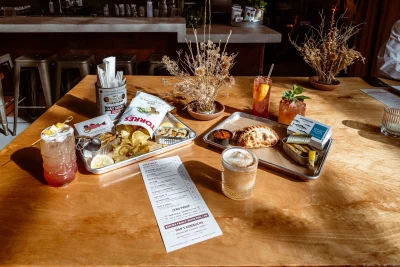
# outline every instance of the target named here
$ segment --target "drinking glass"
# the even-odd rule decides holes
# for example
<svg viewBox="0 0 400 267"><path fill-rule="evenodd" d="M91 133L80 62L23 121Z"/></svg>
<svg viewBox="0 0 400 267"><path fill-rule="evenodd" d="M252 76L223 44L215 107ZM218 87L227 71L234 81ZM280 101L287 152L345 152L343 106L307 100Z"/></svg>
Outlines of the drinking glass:
<svg viewBox="0 0 400 267"><path fill-rule="evenodd" d="M305 116L306 107L306 103L305 103L301 101L293 101L291 102L287 100L281 100L280 102L279 109L278 122L284 124L289 125L296 116L298 114Z"/></svg>
<svg viewBox="0 0 400 267"><path fill-rule="evenodd" d="M381 124L381 132L386 135L398 138L400 137L400 108L395 108L385 107L384 112Z"/></svg>
<svg viewBox="0 0 400 267"><path fill-rule="evenodd" d="M49 129L50 127L44 130L41 135L40 148L41 146L41 154L43 159L44 177L47 182L50 186L58 187L66 185L74 180L77 170L75 148L76 150L74 132L72 127L66 126L58 133L51 136L47 136L43 134L44 131Z"/></svg>
<svg viewBox="0 0 400 267"><path fill-rule="evenodd" d="M253 194L257 170L258 163L258 159L256 155L250 151L241 147L231 147L226 149L222 153L222 190L225 195L229 198L236 200L241 200L249 198Z"/></svg>
<svg viewBox="0 0 400 267"><path fill-rule="evenodd" d="M253 107L252 114L256 116L267 118L268 118L269 114L270 97L272 84L272 79L260 76L259 76L254 79L253 98Z"/></svg>

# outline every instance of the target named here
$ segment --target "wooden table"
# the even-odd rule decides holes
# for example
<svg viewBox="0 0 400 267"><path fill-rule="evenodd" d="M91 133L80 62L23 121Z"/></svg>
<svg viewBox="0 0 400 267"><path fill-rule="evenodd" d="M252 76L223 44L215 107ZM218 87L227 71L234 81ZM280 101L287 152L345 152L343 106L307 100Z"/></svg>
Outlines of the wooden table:
<svg viewBox="0 0 400 267"><path fill-rule="evenodd" d="M161 156L179 155L222 230L224 235L166 254L164 247L137 163L104 175L90 175L80 162L76 181L64 188L54 188L44 185L39 147L28 147L38 137L43 128L73 115L75 123L95 116L95 76L88 76L71 91L0 152L0 264L75 265L230 266L234 265L259 266L320 265L394 265L400 262L400 140L381 135L379 126L383 112L384 105L358 90L371 87L358 78L341 78L342 86L335 91L326 92L307 89L305 94L313 98L307 101L307 116L332 126L334 142L321 177L313 182L302 182L261 167L258 171L255 192L251 199L244 201L232 201L221 193L220 176L220 151L209 148L202 139L204 133L219 122L222 118L207 122L192 120L185 111L177 110L178 116L198 133L199 137L194 144ZM238 77L235 88L221 92L219 98L227 107L225 117L237 110L249 111L252 103L252 77ZM161 94L168 89L161 85L161 78L135 76L127 78L130 97L138 90ZM276 117L281 94L295 83L308 87L305 78L275 78L273 88L271 114Z"/></svg>

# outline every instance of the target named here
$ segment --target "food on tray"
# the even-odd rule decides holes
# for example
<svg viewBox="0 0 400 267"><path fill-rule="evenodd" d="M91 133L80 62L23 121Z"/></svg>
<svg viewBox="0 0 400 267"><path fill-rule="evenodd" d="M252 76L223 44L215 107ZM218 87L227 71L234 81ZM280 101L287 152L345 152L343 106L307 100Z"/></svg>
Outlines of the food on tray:
<svg viewBox="0 0 400 267"><path fill-rule="evenodd" d="M229 131L224 129L219 129L215 131L214 130L213 135L214 141L220 144L227 146L229 145L229 141L232 137L233 134Z"/></svg>
<svg viewBox="0 0 400 267"><path fill-rule="evenodd" d="M308 162L311 167L315 167L316 155L316 151L312 150L310 150L308 154L308 156L309 162Z"/></svg>
<svg viewBox="0 0 400 267"><path fill-rule="evenodd" d="M151 141L149 136L144 128L136 127L131 127L130 125L126 125L123 130L120 131L119 141L118 144L113 144L113 159L117 162L124 160L130 157L138 156L156 149L160 147L156 143Z"/></svg>
<svg viewBox="0 0 400 267"><path fill-rule="evenodd" d="M174 125L170 122L165 122L161 124L160 127L174 127Z"/></svg>
<svg viewBox="0 0 400 267"><path fill-rule="evenodd" d="M181 128L186 128L186 126L179 122L176 124L176 127Z"/></svg>
<svg viewBox="0 0 400 267"><path fill-rule="evenodd" d="M298 163L302 165L307 165L312 168L314 168L316 160L317 160L318 154L314 149L309 146L305 144L299 144L287 143L285 139L283 143L283 148L286 153L294 160Z"/></svg>
<svg viewBox="0 0 400 267"><path fill-rule="evenodd" d="M92 169L95 169L107 166L113 164L114 162L113 158L109 157L111 156L101 154L97 154L92 160L90 165Z"/></svg>
<svg viewBox="0 0 400 267"><path fill-rule="evenodd" d="M156 134L158 136L171 137L180 138L184 138L188 136L188 130L186 129L174 127L161 127L157 129Z"/></svg>
<svg viewBox="0 0 400 267"><path fill-rule="evenodd" d="M103 147L107 145L111 142L115 140L116 138L116 134L111 133L107 132L108 133L101 134L97 137L101 142L101 147Z"/></svg>
<svg viewBox="0 0 400 267"><path fill-rule="evenodd" d="M272 129L267 126L259 125L261 126L254 126L246 127L242 129L235 131L232 139L236 142L238 146L249 148L254 148L269 147L274 146L279 142L279 137L277 133Z"/></svg>

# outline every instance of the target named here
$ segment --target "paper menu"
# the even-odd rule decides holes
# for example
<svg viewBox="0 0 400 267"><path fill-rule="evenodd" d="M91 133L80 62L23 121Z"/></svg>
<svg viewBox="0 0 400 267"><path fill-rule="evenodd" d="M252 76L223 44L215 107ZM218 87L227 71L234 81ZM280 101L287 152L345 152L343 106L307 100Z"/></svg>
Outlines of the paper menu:
<svg viewBox="0 0 400 267"><path fill-rule="evenodd" d="M396 95L389 92L383 89L362 89L360 90L367 94L376 99L384 104L389 107L396 108L400 108L400 98Z"/></svg>
<svg viewBox="0 0 400 267"><path fill-rule="evenodd" d="M171 157L139 164L142 175L158 225L167 253L223 234L222 232L181 161L178 156Z"/></svg>

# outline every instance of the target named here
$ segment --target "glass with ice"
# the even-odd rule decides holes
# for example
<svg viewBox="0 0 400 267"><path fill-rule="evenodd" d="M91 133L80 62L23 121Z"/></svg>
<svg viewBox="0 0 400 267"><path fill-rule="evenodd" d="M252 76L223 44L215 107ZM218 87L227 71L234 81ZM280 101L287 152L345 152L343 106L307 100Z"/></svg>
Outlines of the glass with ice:
<svg viewBox="0 0 400 267"><path fill-rule="evenodd" d="M252 115L259 116L259 117L268 118L269 114L270 97L272 84L272 79L265 77L259 76L254 79L253 92L253 104Z"/></svg>
<svg viewBox="0 0 400 267"><path fill-rule="evenodd" d="M50 186L58 187L66 185L74 180L77 169L75 149L75 138L73 128L63 123L59 123L47 128L41 134L41 142L40 140L41 154L43 159L44 177Z"/></svg>
<svg viewBox="0 0 400 267"><path fill-rule="evenodd" d="M239 147L232 147L225 149L222 153L222 190L225 195L229 198L236 200L240 200L249 198L253 193L257 170L258 163L258 159L256 155L250 151L246 149Z"/></svg>

